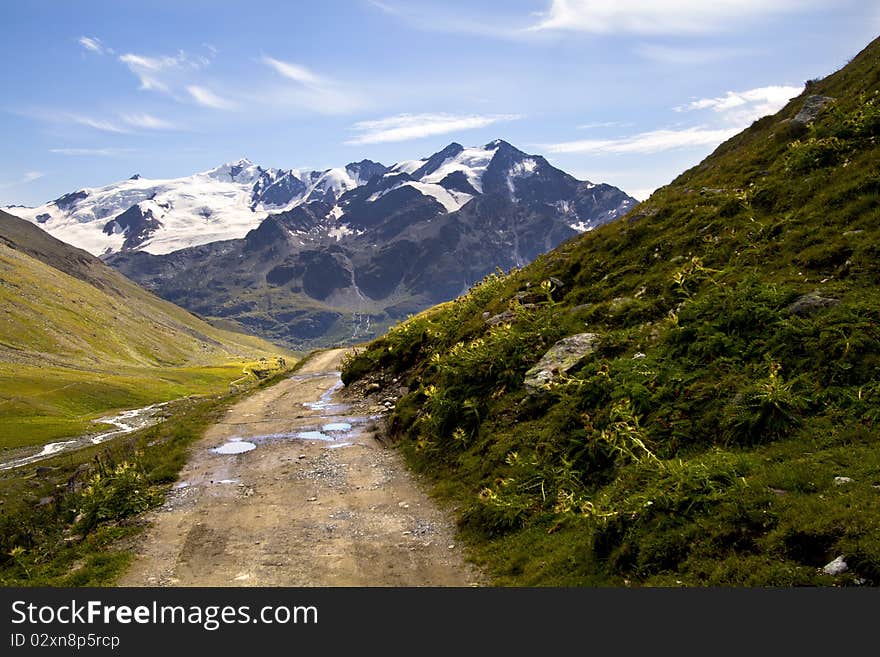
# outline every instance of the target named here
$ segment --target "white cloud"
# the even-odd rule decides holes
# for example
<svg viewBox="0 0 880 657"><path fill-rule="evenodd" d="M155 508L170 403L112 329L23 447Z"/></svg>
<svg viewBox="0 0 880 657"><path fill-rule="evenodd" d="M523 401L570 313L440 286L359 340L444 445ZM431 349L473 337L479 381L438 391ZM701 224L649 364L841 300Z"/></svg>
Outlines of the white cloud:
<svg viewBox="0 0 880 657"><path fill-rule="evenodd" d="M122 155L133 151L135 149L123 148L53 148L49 150L49 153L71 156L91 156L114 157Z"/></svg>
<svg viewBox="0 0 880 657"><path fill-rule="evenodd" d="M102 119L98 119L87 116L75 114L68 114L60 116L72 122L92 128L99 131L115 133L126 133L130 131L123 127L115 123Z"/></svg>
<svg viewBox="0 0 880 657"><path fill-rule="evenodd" d="M114 51L103 44L99 38L95 37L82 36L78 39L78 43L87 51L102 55L105 54L112 54Z"/></svg>
<svg viewBox="0 0 880 657"><path fill-rule="evenodd" d="M693 127L681 129L663 129L639 133L634 135L614 139L598 140L594 139L580 140L542 145L545 150L552 153L624 154L628 153L649 154L678 149L709 146L715 146L740 131L736 128L728 128L716 129L704 127Z"/></svg>
<svg viewBox="0 0 880 657"><path fill-rule="evenodd" d="M285 77L303 84L314 86L321 86L326 83L318 76L305 67L292 63L279 60L269 56L263 56L261 59L263 63L274 69L276 72Z"/></svg>
<svg viewBox="0 0 880 657"><path fill-rule="evenodd" d="M698 34L728 30L736 23L774 13L802 9L806 3L802 0L695 0L625 0L551 0L551 5L531 31L570 31L603 34L637 33L642 34Z"/></svg>
<svg viewBox="0 0 880 657"><path fill-rule="evenodd" d="M133 74L138 77L142 90L156 91L171 94L172 88L179 85L179 81L189 73L203 69L210 64L211 59L205 56L191 57L181 50L175 56L165 55L155 57L129 53L124 54L119 57L119 61L126 65Z"/></svg>
<svg viewBox="0 0 880 657"><path fill-rule="evenodd" d="M740 92L727 92L724 96L694 100L686 104L673 108L677 112L712 111L712 125L704 124L682 128L660 129L612 139L595 139L577 140L545 145L546 150L553 153L619 154L624 153L649 154L680 149L716 146L744 129L757 119L776 112L802 91L802 87L777 85L757 88Z"/></svg>
<svg viewBox="0 0 880 657"><path fill-rule="evenodd" d="M358 122L354 125L354 129L363 133L345 143L351 145L369 144L406 141L431 136L486 127L499 122L510 121L522 118L518 115L508 114L484 115L420 114L402 114L382 119Z"/></svg>
<svg viewBox="0 0 880 657"><path fill-rule="evenodd" d="M194 101L201 105L215 109L230 110L236 107L235 103L219 96L209 89L202 86L190 85L186 89Z"/></svg>
<svg viewBox="0 0 880 657"><path fill-rule="evenodd" d="M45 176L45 173L38 171L28 171L18 180L0 184L0 188L5 189L27 184Z"/></svg>
<svg viewBox="0 0 880 657"><path fill-rule="evenodd" d="M175 129L175 125L167 121L146 113L138 114L122 114L121 117L125 123L136 128L155 130L164 130Z"/></svg>

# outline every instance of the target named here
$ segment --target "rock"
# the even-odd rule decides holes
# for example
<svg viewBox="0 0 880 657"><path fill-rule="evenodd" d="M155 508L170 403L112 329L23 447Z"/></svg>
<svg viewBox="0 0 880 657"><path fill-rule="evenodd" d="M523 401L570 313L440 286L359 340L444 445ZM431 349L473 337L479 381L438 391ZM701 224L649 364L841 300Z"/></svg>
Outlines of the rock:
<svg viewBox="0 0 880 657"><path fill-rule="evenodd" d="M836 486L845 485L853 482L852 478L844 476L837 476L833 478Z"/></svg>
<svg viewBox="0 0 880 657"><path fill-rule="evenodd" d="M381 386L377 383L374 382L367 385L366 390L367 394L381 390Z"/></svg>
<svg viewBox="0 0 880 657"><path fill-rule="evenodd" d="M536 365L526 372L524 383L527 390L532 394L539 392L545 384L554 380L562 373L566 373L576 367L587 356L594 352L600 336L594 333L583 333L567 337L559 341L550 348Z"/></svg>
<svg viewBox="0 0 880 657"><path fill-rule="evenodd" d="M642 359L646 358L646 354L645 354L641 352L637 352L631 357L634 359Z"/></svg>
<svg viewBox="0 0 880 657"><path fill-rule="evenodd" d="M35 471L36 475L42 477L47 475L56 469L55 468L46 466L38 466Z"/></svg>
<svg viewBox="0 0 880 657"><path fill-rule="evenodd" d="M50 505L50 504L54 503L55 499L55 498L51 496L46 496L48 497L42 497L39 501L37 506L41 507Z"/></svg>
<svg viewBox="0 0 880 657"><path fill-rule="evenodd" d="M832 575L839 575L847 572L848 566L844 559L844 555L840 555L823 567L822 570L825 574Z"/></svg>
<svg viewBox="0 0 880 657"><path fill-rule="evenodd" d="M543 292L527 291L520 291L515 294L514 298L523 305L532 305L546 302L547 298Z"/></svg>
<svg viewBox="0 0 880 657"><path fill-rule="evenodd" d="M491 313L488 311L486 311L482 313L482 318L483 320L487 320L491 317Z"/></svg>
<svg viewBox="0 0 880 657"><path fill-rule="evenodd" d="M818 116L821 111L828 103L833 102L834 98L818 95L811 95L806 99L802 108L792 120L793 124L805 125L811 123Z"/></svg>
<svg viewBox="0 0 880 657"><path fill-rule="evenodd" d="M485 323L490 326L494 326L498 324L506 323L512 321L515 317L515 313L510 310L506 310L485 320Z"/></svg>
<svg viewBox="0 0 880 657"><path fill-rule="evenodd" d="M550 276L549 279L550 283L557 289L561 289L565 287L565 283L561 280L555 277Z"/></svg>
<svg viewBox="0 0 880 657"><path fill-rule="evenodd" d="M822 308L833 306L840 303L839 299L828 298L820 296L817 292L812 292L799 297L786 308L787 312L794 315L803 316L809 315Z"/></svg>

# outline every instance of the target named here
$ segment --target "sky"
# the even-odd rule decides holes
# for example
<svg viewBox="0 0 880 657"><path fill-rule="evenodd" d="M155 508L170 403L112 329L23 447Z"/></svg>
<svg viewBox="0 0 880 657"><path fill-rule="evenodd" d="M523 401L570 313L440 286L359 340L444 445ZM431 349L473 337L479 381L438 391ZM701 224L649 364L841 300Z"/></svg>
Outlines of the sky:
<svg viewBox="0 0 880 657"><path fill-rule="evenodd" d="M81 188L105 185L137 173L150 178L178 178L244 157L265 167L323 169L366 158L386 163L426 157L453 141L470 147L501 138L583 180L612 183L640 200L707 156L718 144L801 92L805 81L835 72L880 33L880 4L874 0L527 0L335 0L257 3L219 0L1 1L0 23L6 27L0 46L0 143L0 205L36 205Z"/></svg>

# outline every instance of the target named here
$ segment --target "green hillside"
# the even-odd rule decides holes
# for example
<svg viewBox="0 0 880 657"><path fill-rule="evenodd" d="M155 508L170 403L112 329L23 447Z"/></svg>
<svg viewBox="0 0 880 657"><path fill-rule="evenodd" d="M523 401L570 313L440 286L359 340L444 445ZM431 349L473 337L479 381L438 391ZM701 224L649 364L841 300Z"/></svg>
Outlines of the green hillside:
<svg viewBox="0 0 880 657"><path fill-rule="evenodd" d="M387 382L399 376L410 390L394 408L392 431L412 464L434 480L437 493L457 505L463 535L498 583L529 585L880 585L880 266L880 41L875 41L837 74L809 82L804 92L777 114L758 121L619 220L566 243L520 271L488 278L465 296L406 321L347 360L343 380ZM547 383L526 389L524 375L558 339L583 333L581 357L545 372ZM828 575L822 567L843 556L847 571Z"/></svg>
<svg viewBox="0 0 880 657"><path fill-rule="evenodd" d="M85 252L62 243L27 222L0 211L0 449L25 447L96 429L91 420L114 410L133 408L184 396L225 390L229 382L242 376L242 369L252 360L286 354L283 350L257 338L216 329L190 313L152 295Z"/></svg>

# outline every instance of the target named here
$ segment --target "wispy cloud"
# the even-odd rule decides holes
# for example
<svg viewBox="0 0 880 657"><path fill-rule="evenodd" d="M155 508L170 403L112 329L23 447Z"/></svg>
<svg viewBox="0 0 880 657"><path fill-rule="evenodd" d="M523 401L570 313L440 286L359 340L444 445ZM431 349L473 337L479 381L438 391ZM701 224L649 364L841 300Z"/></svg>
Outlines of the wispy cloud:
<svg viewBox="0 0 880 657"><path fill-rule="evenodd" d="M589 139L542 145L545 150L552 153L623 154L627 153L650 154L677 149L717 145L737 133L738 129L731 128L721 129L713 129L702 127L693 127L682 129L666 129L644 132L620 138L603 140Z"/></svg>
<svg viewBox="0 0 880 657"><path fill-rule="evenodd" d="M100 131L114 133L124 133L131 132L126 128L121 126L114 122L108 120L95 118L83 115L75 114L61 114L57 116L62 120L66 120L77 124L86 126Z"/></svg>
<svg viewBox="0 0 880 657"><path fill-rule="evenodd" d="M272 57L264 55L261 59L262 62L284 77L311 86L323 86L327 82L305 67L300 65L276 59Z"/></svg>
<svg viewBox="0 0 880 657"><path fill-rule="evenodd" d="M123 155L131 152L135 149L127 148L53 148L48 151L54 154L58 154L68 156L88 156L115 157Z"/></svg>
<svg viewBox="0 0 880 657"><path fill-rule="evenodd" d="M4 183L0 183L0 188L5 189L27 184L45 176L45 173L38 171L27 171L20 179Z"/></svg>
<svg viewBox="0 0 880 657"><path fill-rule="evenodd" d="M274 83L265 88L247 93L248 101L256 101L262 104L269 103L278 108L298 109L323 114L345 114L364 107L366 102L357 91L326 76L319 74L300 64L278 59L264 54L259 61L283 79L280 84Z"/></svg>
<svg viewBox="0 0 880 657"><path fill-rule="evenodd" d="M193 57L181 50L175 55L148 56L132 53L127 53L120 56L119 61L126 65L129 69L138 79L142 90L155 91L166 93L171 93L173 88L179 85L181 80L189 73L200 70L209 65L211 61L210 57L202 55Z"/></svg>
<svg viewBox="0 0 880 657"><path fill-rule="evenodd" d="M172 130L177 127L170 122L147 113L134 113L132 114L124 114L120 115L122 120L127 124L136 128L151 130Z"/></svg>
<svg viewBox="0 0 880 657"><path fill-rule="evenodd" d="M604 122L594 122L582 124L577 126L577 129L582 130L599 129L621 127L629 127L633 125L632 123L612 121L608 121Z"/></svg>
<svg viewBox="0 0 880 657"><path fill-rule="evenodd" d="M84 50L101 55L114 53L113 49L106 47L99 38L95 37L81 36L77 41Z"/></svg>
<svg viewBox="0 0 880 657"><path fill-rule="evenodd" d="M366 0L374 8L415 28L427 31L454 33L513 40L538 38L538 33L530 29L530 16L518 15L506 16L494 7L491 15L480 16L476 14L464 15L460 8L450 9L450 5L438 2L431 4L408 2L400 0Z"/></svg>
<svg viewBox="0 0 880 657"><path fill-rule="evenodd" d="M235 102L221 97L206 87L195 85L191 85L186 88L192 99L200 105L215 109L228 110L235 109L237 106Z"/></svg>
<svg viewBox="0 0 880 657"><path fill-rule="evenodd" d="M539 22L531 27L530 31L567 31L600 34L700 34L724 31L741 22L775 13L801 9L808 3L796 0L714 0L710 3L703 0L618 0L611 2L592 0L552 0L549 9L541 15Z"/></svg>
<svg viewBox="0 0 880 657"><path fill-rule="evenodd" d="M801 87L779 85L757 88L740 92L728 92L723 96L693 100L686 104L673 108L677 112L711 112L711 121L704 122L699 125L681 128L664 128L611 139L584 139L543 145L547 151L554 153L622 154L631 153L650 154L673 150L716 146L744 129L753 121L763 116L774 113L780 109L793 97L801 92Z"/></svg>
<svg viewBox="0 0 880 657"><path fill-rule="evenodd" d="M522 117L513 114L474 115L431 114L402 114L381 119L357 122L353 129L363 133L344 143L351 145L357 145L407 141L432 136L487 127L495 123L515 120Z"/></svg>

